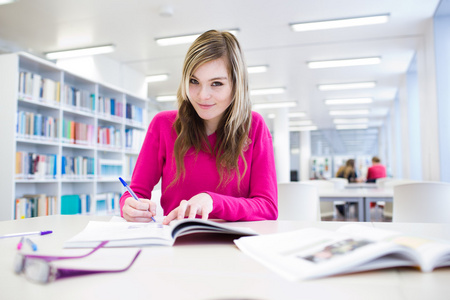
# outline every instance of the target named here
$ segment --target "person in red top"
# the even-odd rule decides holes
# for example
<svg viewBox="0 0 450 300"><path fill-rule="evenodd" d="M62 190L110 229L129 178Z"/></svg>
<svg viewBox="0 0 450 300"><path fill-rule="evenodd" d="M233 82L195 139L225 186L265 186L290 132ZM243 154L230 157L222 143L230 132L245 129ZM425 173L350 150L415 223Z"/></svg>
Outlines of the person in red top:
<svg viewBox="0 0 450 300"><path fill-rule="evenodd" d="M385 166L380 163L380 159L376 156L375 155L372 159L372 166L368 168L367 178L367 182L375 182L377 178L382 178L386 177L386 170Z"/></svg>

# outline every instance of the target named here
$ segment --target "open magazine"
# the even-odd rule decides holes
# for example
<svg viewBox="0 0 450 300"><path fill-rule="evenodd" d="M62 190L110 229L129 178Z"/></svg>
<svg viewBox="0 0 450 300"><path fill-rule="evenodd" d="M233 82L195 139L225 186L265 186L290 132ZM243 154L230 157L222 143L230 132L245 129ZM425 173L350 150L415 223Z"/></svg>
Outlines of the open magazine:
<svg viewBox="0 0 450 300"><path fill-rule="evenodd" d="M336 231L330 231L314 228L303 229L289 232L251 237L242 237L234 241L239 249L248 255L289 280L305 280L341 274L396 267L416 267L425 272L431 272L434 268L450 266L450 242L404 235L398 232L372 228L366 225L343 225Z"/></svg>
<svg viewBox="0 0 450 300"><path fill-rule="evenodd" d="M84 230L65 242L64 248L75 248L96 247L101 241L109 241L104 247L134 247L155 245L172 246L178 236L199 233L215 233L242 236L255 235L256 233L252 229L246 228L229 226L225 223L216 222L208 220L194 219L187 219L176 221L172 221L169 226L154 222L146 223L135 223L123 221L117 221L122 218L113 217L112 221L90 221Z"/></svg>

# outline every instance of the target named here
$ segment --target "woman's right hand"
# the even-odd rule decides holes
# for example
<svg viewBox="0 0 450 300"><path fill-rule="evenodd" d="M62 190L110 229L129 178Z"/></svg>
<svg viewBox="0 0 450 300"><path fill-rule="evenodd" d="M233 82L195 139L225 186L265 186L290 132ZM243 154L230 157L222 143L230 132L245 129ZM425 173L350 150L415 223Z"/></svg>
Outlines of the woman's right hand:
<svg viewBox="0 0 450 300"><path fill-rule="evenodd" d="M152 222L152 217L156 215L156 204L148 199L140 198L140 202L131 197L128 197L125 201L123 208L122 207L123 218L130 222Z"/></svg>

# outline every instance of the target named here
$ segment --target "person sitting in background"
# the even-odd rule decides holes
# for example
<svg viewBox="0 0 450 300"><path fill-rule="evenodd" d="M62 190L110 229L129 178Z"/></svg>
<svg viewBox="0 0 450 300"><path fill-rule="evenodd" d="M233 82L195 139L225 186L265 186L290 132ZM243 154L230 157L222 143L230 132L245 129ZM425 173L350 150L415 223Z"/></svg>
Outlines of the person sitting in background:
<svg viewBox="0 0 450 300"><path fill-rule="evenodd" d="M384 165L382 165L380 159L376 156L375 155L372 159L372 166L368 168L367 178L367 182L375 182L377 178L382 178L386 177L386 169Z"/></svg>
<svg viewBox="0 0 450 300"><path fill-rule="evenodd" d="M355 168L355 161L354 159L351 159L347 160L345 167L343 167L339 168L338 173L337 171L336 177L343 178L347 179L349 182L357 182L358 180Z"/></svg>

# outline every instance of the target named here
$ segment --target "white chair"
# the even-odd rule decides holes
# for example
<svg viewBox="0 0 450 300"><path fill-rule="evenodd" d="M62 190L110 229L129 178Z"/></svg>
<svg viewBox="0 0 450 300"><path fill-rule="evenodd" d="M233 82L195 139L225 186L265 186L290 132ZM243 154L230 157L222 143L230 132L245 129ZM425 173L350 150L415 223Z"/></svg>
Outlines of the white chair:
<svg viewBox="0 0 450 300"><path fill-rule="evenodd" d="M330 178L329 181L334 183L336 189L340 189L345 188L346 185L348 185L348 180L344 178L343 178L333 177L335 178Z"/></svg>
<svg viewBox="0 0 450 300"><path fill-rule="evenodd" d="M320 202L319 198L320 206L321 218L334 218L336 215L335 209L335 205L343 205L346 203L342 201L328 202ZM318 189L326 189L341 188L342 182L338 181L324 180L304 180L300 182L302 183L311 184L317 186ZM348 180L341 178L335 178L337 179L341 179L345 181L347 185L348 184Z"/></svg>
<svg viewBox="0 0 450 300"><path fill-rule="evenodd" d="M450 184L441 182L417 182L419 183L414 183L398 185L394 187L393 216L393 222L412 222L435 223L450 223Z"/></svg>
<svg viewBox="0 0 450 300"><path fill-rule="evenodd" d="M278 220L290 220L313 221L320 221L320 211L318 191L316 186L297 182L291 182L287 183L278 183Z"/></svg>
<svg viewBox="0 0 450 300"><path fill-rule="evenodd" d="M382 188L391 189L396 186L406 184L412 183L416 183L419 181L415 180L398 178L380 178L376 180L377 187ZM384 207L383 208L383 217L388 218L392 218L393 216L393 203L389 202L378 201L376 205Z"/></svg>

